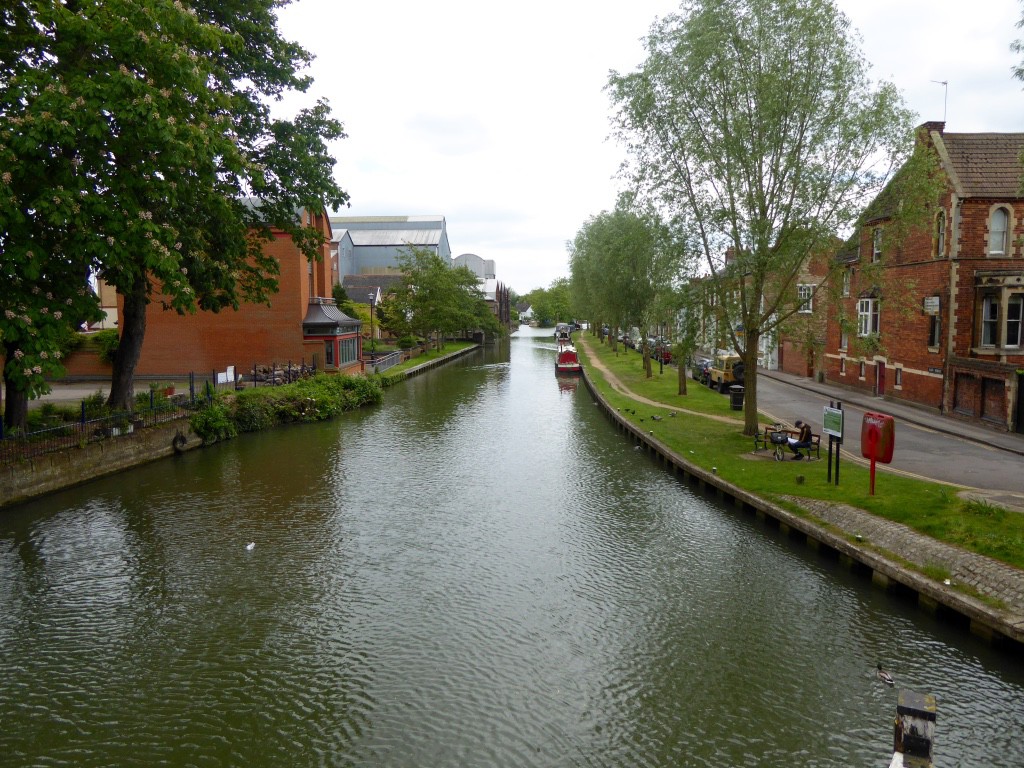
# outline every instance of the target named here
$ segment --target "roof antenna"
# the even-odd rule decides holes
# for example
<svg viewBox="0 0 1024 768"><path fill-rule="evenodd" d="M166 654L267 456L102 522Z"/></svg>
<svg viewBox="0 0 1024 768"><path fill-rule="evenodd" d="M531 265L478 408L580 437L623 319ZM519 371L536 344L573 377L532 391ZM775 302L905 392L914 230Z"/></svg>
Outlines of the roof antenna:
<svg viewBox="0 0 1024 768"><path fill-rule="evenodd" d="M941 81L932 80L933 83L940 84L944 86L944 100L943 123L947 122L946 121L946 108L948 97L948 81L945 80Z"/></svg>

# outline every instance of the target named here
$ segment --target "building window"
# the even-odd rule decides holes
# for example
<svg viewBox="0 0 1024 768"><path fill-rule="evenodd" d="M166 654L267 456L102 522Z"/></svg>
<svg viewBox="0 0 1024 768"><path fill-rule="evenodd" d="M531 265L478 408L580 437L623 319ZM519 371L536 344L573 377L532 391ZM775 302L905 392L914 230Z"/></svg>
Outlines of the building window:
<svg viewBox="0 0 1024 768"><path fill-rule="evenodd" d="M332 340L327 340L324 342L325 346L325 366L333 367L335 364L335 342Z"/></svg>
<svg viewBox="0 0 1024 768"><path fill-rule="evenodd" d="M851 284L852 280L852 268L847 268L843 271L842 284L842 296L847 297L850 295Z"/></svg>
<svg viewBox="0 0 1024 768"><path fill-rule="evenodd" d="M1006 339L1004 346L1020 348L1022 345L1022 315L1024 315L1024 294L1015 294L1010 297L1007 306Z"/></svg>
<svg viewBox="0 0 1024 768"><path fill-rule="evenodd" d="M359 359L359 340L356 338L346 338L340 340L339 346L340 350L339 359L339 366L354 362Z"/></svg>
<svg viewBox="0 0 1024 768"><path fill-rule="evenodd" d="M878 227L873 230L872 237L872 262L876 262L880 261L882 254L882 245L883 231L881 227Z"/></svg>
<svg viewBox="0 0 1024 768"><path fill-rule="evenodd" d="M982 308L981 331L981 346L996 346L998 338L999 305L997 296L984 296Z"/></svg>
<svg viewBox="0 0 1024 768"><path fill-rule="evenodd" d="M989 223L989 255L1005 255L1007 252L1007 238L1009 227L1009 214L1006 208L999 207L992 211Z"/></svg>
<svg viewBox="0 0 1024 768"><path fill-rule="evenodd" d="M862 337L879 333L879 316L878 299L874 298L864 298L859 300L858 305L858 336Z"/></svg>
<svg viewBox="0 0 1024 768"><path fill-rule="evenodd" d="M943 258L945 251L946 229L946 217L944 211L939 211L936 218L936 233L935 240L936 252L935 254L937 258Z"/></svg>
<svg viewBox="0 0 1024 768"><path fill-rule="evenodd" d="M840 357L840 375L846 376L846 357Z"/></svg>
<svg viewBox="0 0 1024 768"><path fill-rule="evenodd" d="M938 314L929 316L930 321L928 341L928 347L933 348L939 348L941 341L941 320Z"/></svg>
<svg viewBox="0 0 1024 768"><path fill-rule="evenodd" d="M843 330L840 337L840 350L848 350L848 339L849 335L847 331Z"/></svg>
<svg viewBox="0 0 1024 768"><path fill-rule="evenodd" d="M902 367L894 367L894 385L897 389L902 387L902 375L903 371Z"/></svg>
<svg viewBox="0 0 1024 768"><path fill-rule="evenodd" d="M815 286L812 284L800 284L798 287L798 298L800 305L798 312L802 313L811 313L813 310L813 297Z"/></svg>
<svg viewBox="0 0 1024 768"><path fill-rule="evenodd" d="M861 360L859 364L859 378L862 380L866 378L866 364L864 360Z"/></svg>

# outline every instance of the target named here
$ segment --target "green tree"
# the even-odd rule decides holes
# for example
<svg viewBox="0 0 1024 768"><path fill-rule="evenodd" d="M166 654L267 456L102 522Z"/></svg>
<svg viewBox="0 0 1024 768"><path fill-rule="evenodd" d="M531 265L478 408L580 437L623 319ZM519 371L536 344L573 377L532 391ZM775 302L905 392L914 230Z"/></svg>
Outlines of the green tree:
<svg viewBox="0 0 1024 768"><path fill-rule="evenodd" d="M178 313L236 308L241 301L267 301L276 288L279 264L262 249L273 227L290 234L306 256L314 259L323 236L303 223L298 212L341 207L348 199L332 178L333 162L326 143L344 135L323 101L289 119L272 117L268 101L308 89L309 79L298 74L311 56L279 35L275 23L280 0L67 0L59 4L17 0L2 13L6 31L0 51L0 166L11 170L0 191L17 215L0 220L0 242L19 251L32 250L53 280L83 287L87 266L116 288L124 303L120 320L121 338L111 383L110 405L131 407L134 373L144 338L146 306L153 300Z"/></svg>
<svg viewBox="0 0 1024 768"><path fill-rule="evenodd" d="M641 345L648 377L652 375L647 338L648 329L659 319L671 314L671 309L666 303L683 263L672 246L668 231L653 214L639 214L627 208L629 201L624 197L616 209L593 217L584 224L569 247L572 285L585 291L586 295L573 299L578 303L588 302L599 319L611 321L613 344L617 328L625 324L635 324L641 329Z"/></svg>
<svg viewBox="0 0 1024 768"><path fill-rule="evenodd" d="M909 164L913 145L912 118L891 83L872 84L848 22L830 0L695 0L678 13L656 21L646 39L647 58L634 73L611 75L608 88L617 110L617 130L630 155L628 174L638 192L673 218L692 251L700 254L716 291L715 311L746 367L745 432L751 434L757 429L756 360L761 337L799 309L795 284L806 259L831 247L835 233L851 228L865 203L882 190L902 163L908 183L928 171L928 158ZM921 213L924 204L909 204L906 213Z"/></svg>
<svg viewBox="0 0 1024 768"><path fill-rule="evenodd" d="M381 305L379 315L383 326L396 336L415 334L426 339L434 338L437 349L442 349L445 336L478 329L491 333L499 333L499 325L481 293L476 276L466 267L453 268L432 249L410 246L399 255L398 261L403 273L403 279Z"/></svg>

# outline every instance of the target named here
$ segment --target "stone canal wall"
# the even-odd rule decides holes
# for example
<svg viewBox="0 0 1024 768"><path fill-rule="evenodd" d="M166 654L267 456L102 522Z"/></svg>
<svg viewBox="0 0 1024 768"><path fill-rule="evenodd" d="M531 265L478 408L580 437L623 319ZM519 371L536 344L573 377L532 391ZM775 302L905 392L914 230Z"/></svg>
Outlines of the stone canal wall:
<svg viewBox="0 0 1024 768"><path fill-rule="evenodd" d="M1020 573L1010 566L945 545L899 524L878 517L859 509L796 497L787 497L786 501L802 508L808 516L797 514L779 505L759 497L707 470L693 464L627 419L609 405L584 371L584 380L592 395L617 428L671 472L687 483L751 513L824 554L838 558L885 589L906 594L917 602L920 607L941 618L963 626L996 646L1017 653L1024 651L1024 595L1020 591ZM948 555L959 561L969 560L965 568L978 578L971 588L1003 597L1008 607L997 608L954 587L932 579L875 549L858 544L859 537L914 564L914 556L923 556L923 565L938 562L936 549L952 550Z"/></svg>
<svg viewBox="0 0 1024 768"><path fill-rule="evenodd" d="M187 419L179 419L169 425L147 428L128 435L108 438L77 448L40 455L0 468L0 506L8 506L162 458L201 446L202 442L191 430Z"/></svg>

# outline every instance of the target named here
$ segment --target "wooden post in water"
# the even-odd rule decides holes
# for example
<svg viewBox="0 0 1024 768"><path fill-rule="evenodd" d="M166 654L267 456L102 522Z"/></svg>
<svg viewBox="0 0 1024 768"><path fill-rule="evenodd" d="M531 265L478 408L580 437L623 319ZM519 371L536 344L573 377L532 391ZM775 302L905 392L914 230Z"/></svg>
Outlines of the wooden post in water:
<svg viewBox="0 0 1024 768"><path fill-rule="evenodd" d="M898 693L897 712L894 724L894 754L889 768L933 768L932 755L936 717L936 703L934 695L917 693L913 691L901 689Z"/></svg>

